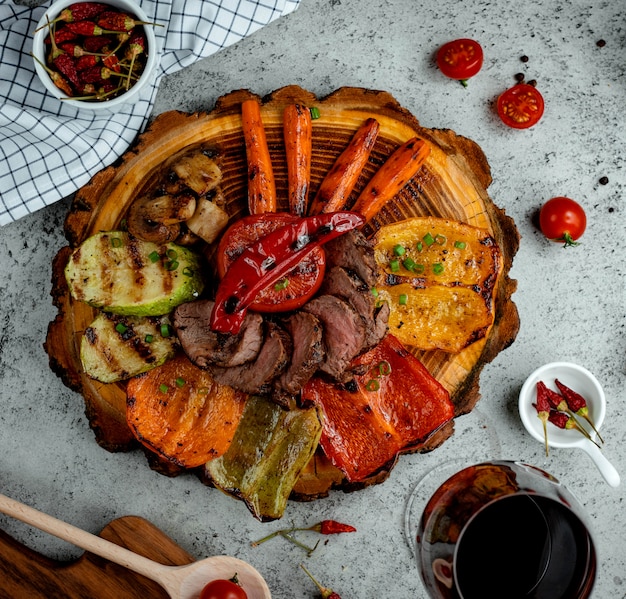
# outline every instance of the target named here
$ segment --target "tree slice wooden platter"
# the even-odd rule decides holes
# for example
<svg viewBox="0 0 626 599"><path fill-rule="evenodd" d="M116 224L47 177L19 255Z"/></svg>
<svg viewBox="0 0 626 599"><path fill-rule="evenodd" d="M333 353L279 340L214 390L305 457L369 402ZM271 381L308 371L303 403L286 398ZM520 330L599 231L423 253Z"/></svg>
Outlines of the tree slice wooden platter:
<svg viewBox="0 0 626 599"><path fill-rule="evenodd" d="M13 599L46 599L57 597L68 599L144 599L148 597L156 599L166 599L169 595L156 583L123 567L89 553L84 554L75 561L63 562L50 559L26 547L4 532L0 530L0 598ZM101 532L100 536L132 551L162 564L175 566L192 563L194 559L160 530L144 519L134 516L127 516L110 522Z"/></svg>
<svg viewBox="0 0 626 599"><path fill-rule="evenodd" d="M431 148L429 159L407 186L371 221L364 232L371 237L381 225L412 217L429 215L461 221L488 230L500 247L504 265L495 290L495 321L486 337L456 354L412 350L437 380L450 392L457 417L472 410L479 398L479 377L482 367L514 341L519 327L518 312L511 298L517 283L508 276L520 239L512 219L493 203L486 191L491 181L490 168L482 151L474 142L445 129L426 129L388 93L358 88L342 88L322 99L296 85L279 89L262 100L262 113L274 169L280 210L287 210L287 174L281 117L285 106L294 102L319 108L320 118L313 121L313 146L310 198L314 197L318 186L361 123L371 116L380 122L380 132L369 160L353 193L353 199L396 147L415 135L427 141ZM127 450L137 446L125 419L126 401L125 384L101 384L83 374L79 354L81 336L96 314L91 307L70 299L62 271L73 248L95 232L119 228L129 206L172 157L201 145L214 147L220 152L227 209L232 220L247 214L247 174L245 149L241 127L240 102L256 96L248 90L238 90L219 99L211 112L190 114L173 111L159 115L130 151L115 165L100 172L76 194L65 223L65 235L69 243L54 259L52 296L59 313L50 325L45 346L54 372L85 398L86 412L98 443L109 451ZM331 488L354 489L344 478L321 454L316 456L294 490L294 498L306 500L326 495ZM452 421L411 452L433 450L453 433ZM148 454L151 466L167 474L176 474L179 470ZM394 464L389 464L364 484L384 481Z"/></svg>

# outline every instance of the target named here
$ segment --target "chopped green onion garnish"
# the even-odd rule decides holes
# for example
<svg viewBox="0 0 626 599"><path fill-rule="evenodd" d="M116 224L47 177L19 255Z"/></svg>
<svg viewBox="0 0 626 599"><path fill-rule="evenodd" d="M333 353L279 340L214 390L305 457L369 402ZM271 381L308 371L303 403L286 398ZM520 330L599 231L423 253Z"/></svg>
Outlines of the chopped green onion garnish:
<svg viewBox="0 0 626 599"><path fill-rule="evenodd" d="M400 295L398 300L400 305L405 305L407 304L408 298L407 294L400 294Z"/></svg>
<svg viewBox="0 0 626 599"><path fill-rule="evenodd" d="M435 263L432 268L434 274L439 274L443 273L444 269L444 268L443 264L439 263Z"/></svg>
<svg viewBox="0 0 626 599"><path fill-rule="evenodd" d="M175 260L178 258L178 254L176 250L172 249L168 249L167 251L167 255L171 260Z"/></svg>
<svg viewBox="0 0 626 599"><path fill-rule="evenodd" d="M121 239L118 237L111 237L111 243L112 247L117 248L123 247L122 246L122 239Z"/></svg>
<svg viewBox="0 0 626 599"><path fill-rule="evenodd" d="M422 252L423 250L423 244L422 242L418 242L416 245L416 250L417 248L418 252Z"/></svg>
<svg viewBox="0 0 626 599"><path fill-rule="evenodd" d="M194 273L193 269L187 266L182 270L183 275L191 277Z"/></svg>
<svg viewBox="0 0 626 599"><path fill-rule="evenodd" d="M391 260L389 264L389 266L392 272L398 272L400 267L400 264L398 260Z"/></svg>
<svg viewBox="0 0 626 599"><path fill-rule="evenodd" d="M371 289L371 293L374 297L378 297L379 293L377 288L376 287L372 287Z"/></svg>
<svg viewBox="0 0 626 599"><path fill-rule="evenodd" d="M367 383L366 386L366 390L370 392L374 392L379 390L380 388L380 384L378 380L374 379L370 379Z"/></svg>
<svg viewBox="0 0 626 599"><path fill-rule="evenodd" d="M185 385L186 381L182 377L178 377L175 382L177 387L181 388Z"/></svg>
<svg viewBox="0 0 626 599"><path fill-rule="evenodd" d="M162 384L159 386L159 390L163 393L167 393L169 389L168 385L164 384Z"/></svg>
<svg viewBox="0 0 626 599"><path fill-rule="evenodd" d="M421 274L424 272L425 268L423 264L415 264L415 266L413 268L413 272L417 274Z"/></svg>
<svg viewBox="0 0 626 599"><path fill-rule="evenodd" d="M170 326L167 324L162 324L160 328L160 332L162 337L169 337L171 334Z"/></svg>
<svg viewBox="0 0 626 599"><path fill-rule="evenodd" d="M403 261L403 265L407 270L412 271L413 271L416 265L416 264L412 258L408 257Z"/></svg>
<svg viewBox="0 0 626 599"><path fill-rule="evenodd" d="M393 251L396 256L400 256L404 255L406 251L404 247L400 244L397 244L393 249Z"/></svg>
<svg viewBox="0 0 626 599"><path fill-rule="evenodd" d="M391 372L391 366L389 362L385 360L386 361L382 361L378 364L378 368L380 375L385 376L385 375L389 375Z"/></svg>
<svg viewBox="0 0 626 599"><path fill-rule="evenodd" d="M160 257L158 252L155 250L148 255L149 260L153 263L157 262L158 261Z"/></svg>
<svg viewBox="0 0 626 599"><path fill-rule="evenodd" d="M274 290L277 291L281 291L286 289L289 285L289 279L286 278L279 281L274 285Z"/></svg>
<svg viewBox="0 0 626 599"><path fill-rule="evenodd" d="M128 327L126 326L122 323L117 323L115 327L115 329L118 333L123 334L126 332Z"/></svg>
<svg viewBox="0 0 626 599"><path fill-rule="evenodd" d="M455 241L454 246L459 249L465 249L466 247L466 243L461 241Z"/></svg>
<svg viewBox="0 0 626 599"><path fill-rule="evenodd" d="M165 269L169 271L173 271L177 269L180 263L176 260L170 260L165 263Z"/></svg>
<svg viewBox="0 0 626 599"><path fill-rule="evenodd" d="M150 334L147 334L144 339L146 343L152 343L154 339L154 336Z"/></svg>
<svg viewBox="0 0 626 599"><path fill-rule="evenodd" d="M423 240L427 247L431 246L434 242L435 241L433 237L430 233L427 233L423 238Z"/></svg>
<svg viewBox="0 0 626 599"><path fill-rule="evenodd" d="M313 120L318 119L321 117L320 112L318 108L316 107L310 107L310 111L311 117Z"/></svg>
<svg viewBox="0 0 626 599"><path fill-rule="evenodd" d="M447 239L444 235L440 234L437 234L435 237L435 242L439 245L443 245L446 243Z"/></svg>

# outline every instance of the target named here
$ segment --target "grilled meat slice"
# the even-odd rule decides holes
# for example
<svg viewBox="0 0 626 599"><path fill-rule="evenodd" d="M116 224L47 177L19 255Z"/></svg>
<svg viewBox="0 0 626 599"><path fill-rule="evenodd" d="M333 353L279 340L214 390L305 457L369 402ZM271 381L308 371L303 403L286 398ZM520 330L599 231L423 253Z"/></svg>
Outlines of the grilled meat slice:
<svg viewBox="0 0 626 599"><path fill-rule="evenodd" d="M289 365L277 380L277 387L291 394L297 394L318 368L324 359L324 349L322 337L323 329L319 319L311 313L298 311L286 318L282 323L292 339L293 351Z"/></svg>
<svg viewBox="0 0 626 599"><path fill-rule="evenodd" d="M320 366L320 370L341 381L343 375L351 360L362 352L365 345L366 329L362 319L348 303L333 295L320 295L304 305L303 310L316 316L320 321L324 328L323 338L325 350L325 357Z"/></svg>
<svg viewBox="0 0 626 599"><path fill-rule="evenodd" d="M364 282L370 288L375 285L378 279L378 267L375 258L373 246L359 230L352 230L340 236L325 244L327 269L336 266L341 266L355 272Z"/></svg>
<svg viewBox="0 0 626 599"><path fill-rule="evenodd" d="M327 271L321 291L326 294L334 295L343 299L349 303L362 318L366 329L365 350L378 344L387 331L387 320L389 313L389 306L385 303L377 307L375 297L372 293L371 289L359 276L354 270L336 266Z"/></svg>
<svg viewBox="0 0 626 599"><path fill-rule="evenodd" d="M215 332L210 327L210 318L214 302L209 300L200 300L179 305L173 313L173 325L183 349L192 362L202 369L212 365L223 367L235 367L254 360L258 355L263 342L263 318L258 314L249 312L239 333L235 335Z"/></svg>
<svg viewBox="0 0 626 599"><path fill-rule="evenodd" d="M289 334L279 326L271 321L266 321L267 330L261 348L255 360L241 365L226 368L212 365L206 367L217 382L227 385L249 394L268 394L272 387L273 380L287 367L292 350L292 343Z"/></svg>

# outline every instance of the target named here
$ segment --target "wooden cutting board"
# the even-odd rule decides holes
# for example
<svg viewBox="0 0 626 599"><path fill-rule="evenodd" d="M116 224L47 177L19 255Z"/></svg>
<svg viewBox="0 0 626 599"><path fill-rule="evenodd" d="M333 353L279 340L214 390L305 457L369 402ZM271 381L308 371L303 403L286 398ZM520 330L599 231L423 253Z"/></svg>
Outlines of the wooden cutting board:
<svg viewBox="0 0 626 599"><path fill-rule="evenodd" d="M416 135L430 144L431 154L420 171L363 231L370 236L382 225L415 216L434 216L461 221L488 230L502 251L503 267L494 291L495 321L487 336L457 354L413 349L415 354L451 395L457 416L471 411L479 398L479 376L483 366L514 341L519 327L518 312L511 298L517 283L508 276L520 239L514 223L489 197L487 189L491 181L490 167L481 149L474 142L445 129L426 129L388 93L358 88L342 88L322 99L299 87L290 85L262 98L262 115L272 158L280 210L287 211L287 178L282 123L284 107L293 103L319 107L320 118L314 121L310 198L364 119L372 117L380 122L380 132L368 162L353 193L353 199L397 146ZM231 220L247 214L247 169L240 114L241 101L258 96L244 89L220 98L211 112L190 114L173 111L160 114L134 146L118 163L100 172L76 194L64 226L68 246L60 250L53 263L53 299L59 314L50 325L45 346L53 369L69 387L81 393L85 400L86 412L99 444L110 451L124 451L137 446L126 421L126 396L124 383L103 385L84 375L79 358L81 334L96 314L88 305L72 301L62 272L72 250L94 232L119 228L128 208L172 157L198 146L213 147L219 151L223 176L222 186ZM355 489L319 454L309 470L307 483L296 489L297 498L310 499L327 494L329 488ZM411 451L427 451L435 448L453 433L453 421ZM176 469L148 454L151 466L166 473ZM392 462L366 482L383 482L393 466Z"/></svg>
<svg viewBox="0 0 626 599"><path fill-rule="evenodd" d="M52 560L28 548L0 530L0 599L166 599L170 596L156 583L123 567L86 552L75 561L63 562ZM102 530L99 536L164 565L184 565L196 561L160 530L144 519L134 516L127 516L113 521Z"/></svg>

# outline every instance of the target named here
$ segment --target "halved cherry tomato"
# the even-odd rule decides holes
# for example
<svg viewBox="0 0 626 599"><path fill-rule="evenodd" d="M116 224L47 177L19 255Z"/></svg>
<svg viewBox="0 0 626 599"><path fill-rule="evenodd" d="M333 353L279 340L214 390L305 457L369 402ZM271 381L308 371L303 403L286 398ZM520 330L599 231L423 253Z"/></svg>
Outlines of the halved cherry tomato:
<svg viewBox="0 0 626 599"><path fill-rule="evenodd" d="M542 233L549 239L556 242L563 242L565 247L578 245L576 240L580 238L584 232L586 227L586 215L584 209L576 202L569 198L560 196L551 199L541 208L539 216L539 222Z"/></svg>
<svg viewBox="0 0 626 599"><path fill-rule="evenodd" d="M215 580L207 584L203 589L200 595L199 599L249 599L244 589L235 582L231 580L223 580Z"/></svg>
<svg viewBox="0 0 626 599"><path fill-rule="evenodd" d="M461 81L466 86L466 80L476 75L481 69L483 62L483 50L479 43L471 39L463 38L448 42L439 49L437 55L437 64L442 73L447 77Z"/></svg>
<svg viewBox="0 0 626 599"><path fill-rule="evenodd" d="M324 277L326 260L324 251L321 247L315 249L311 254L300 262L284 279L272 284L260 292L250 309L260 312L281 312L296 309L308 301L319 289ZM224 234L218 247L217 264L219 277L223 278L229 267L245 248L264 236L287 224L295 222L299 218L288 213L278 212L247 216L234 223Z"/></svg>
<svg viewBox="0 0 626 599"><path fill-rule="evenodd" d="M544 100L541 94L534 86L523 83L518 83L501 94L498 99L497 104L497 112L503 122L508 126L513 128L522 129L531 127L537 123L543 115L544 109Z"/></svg>

